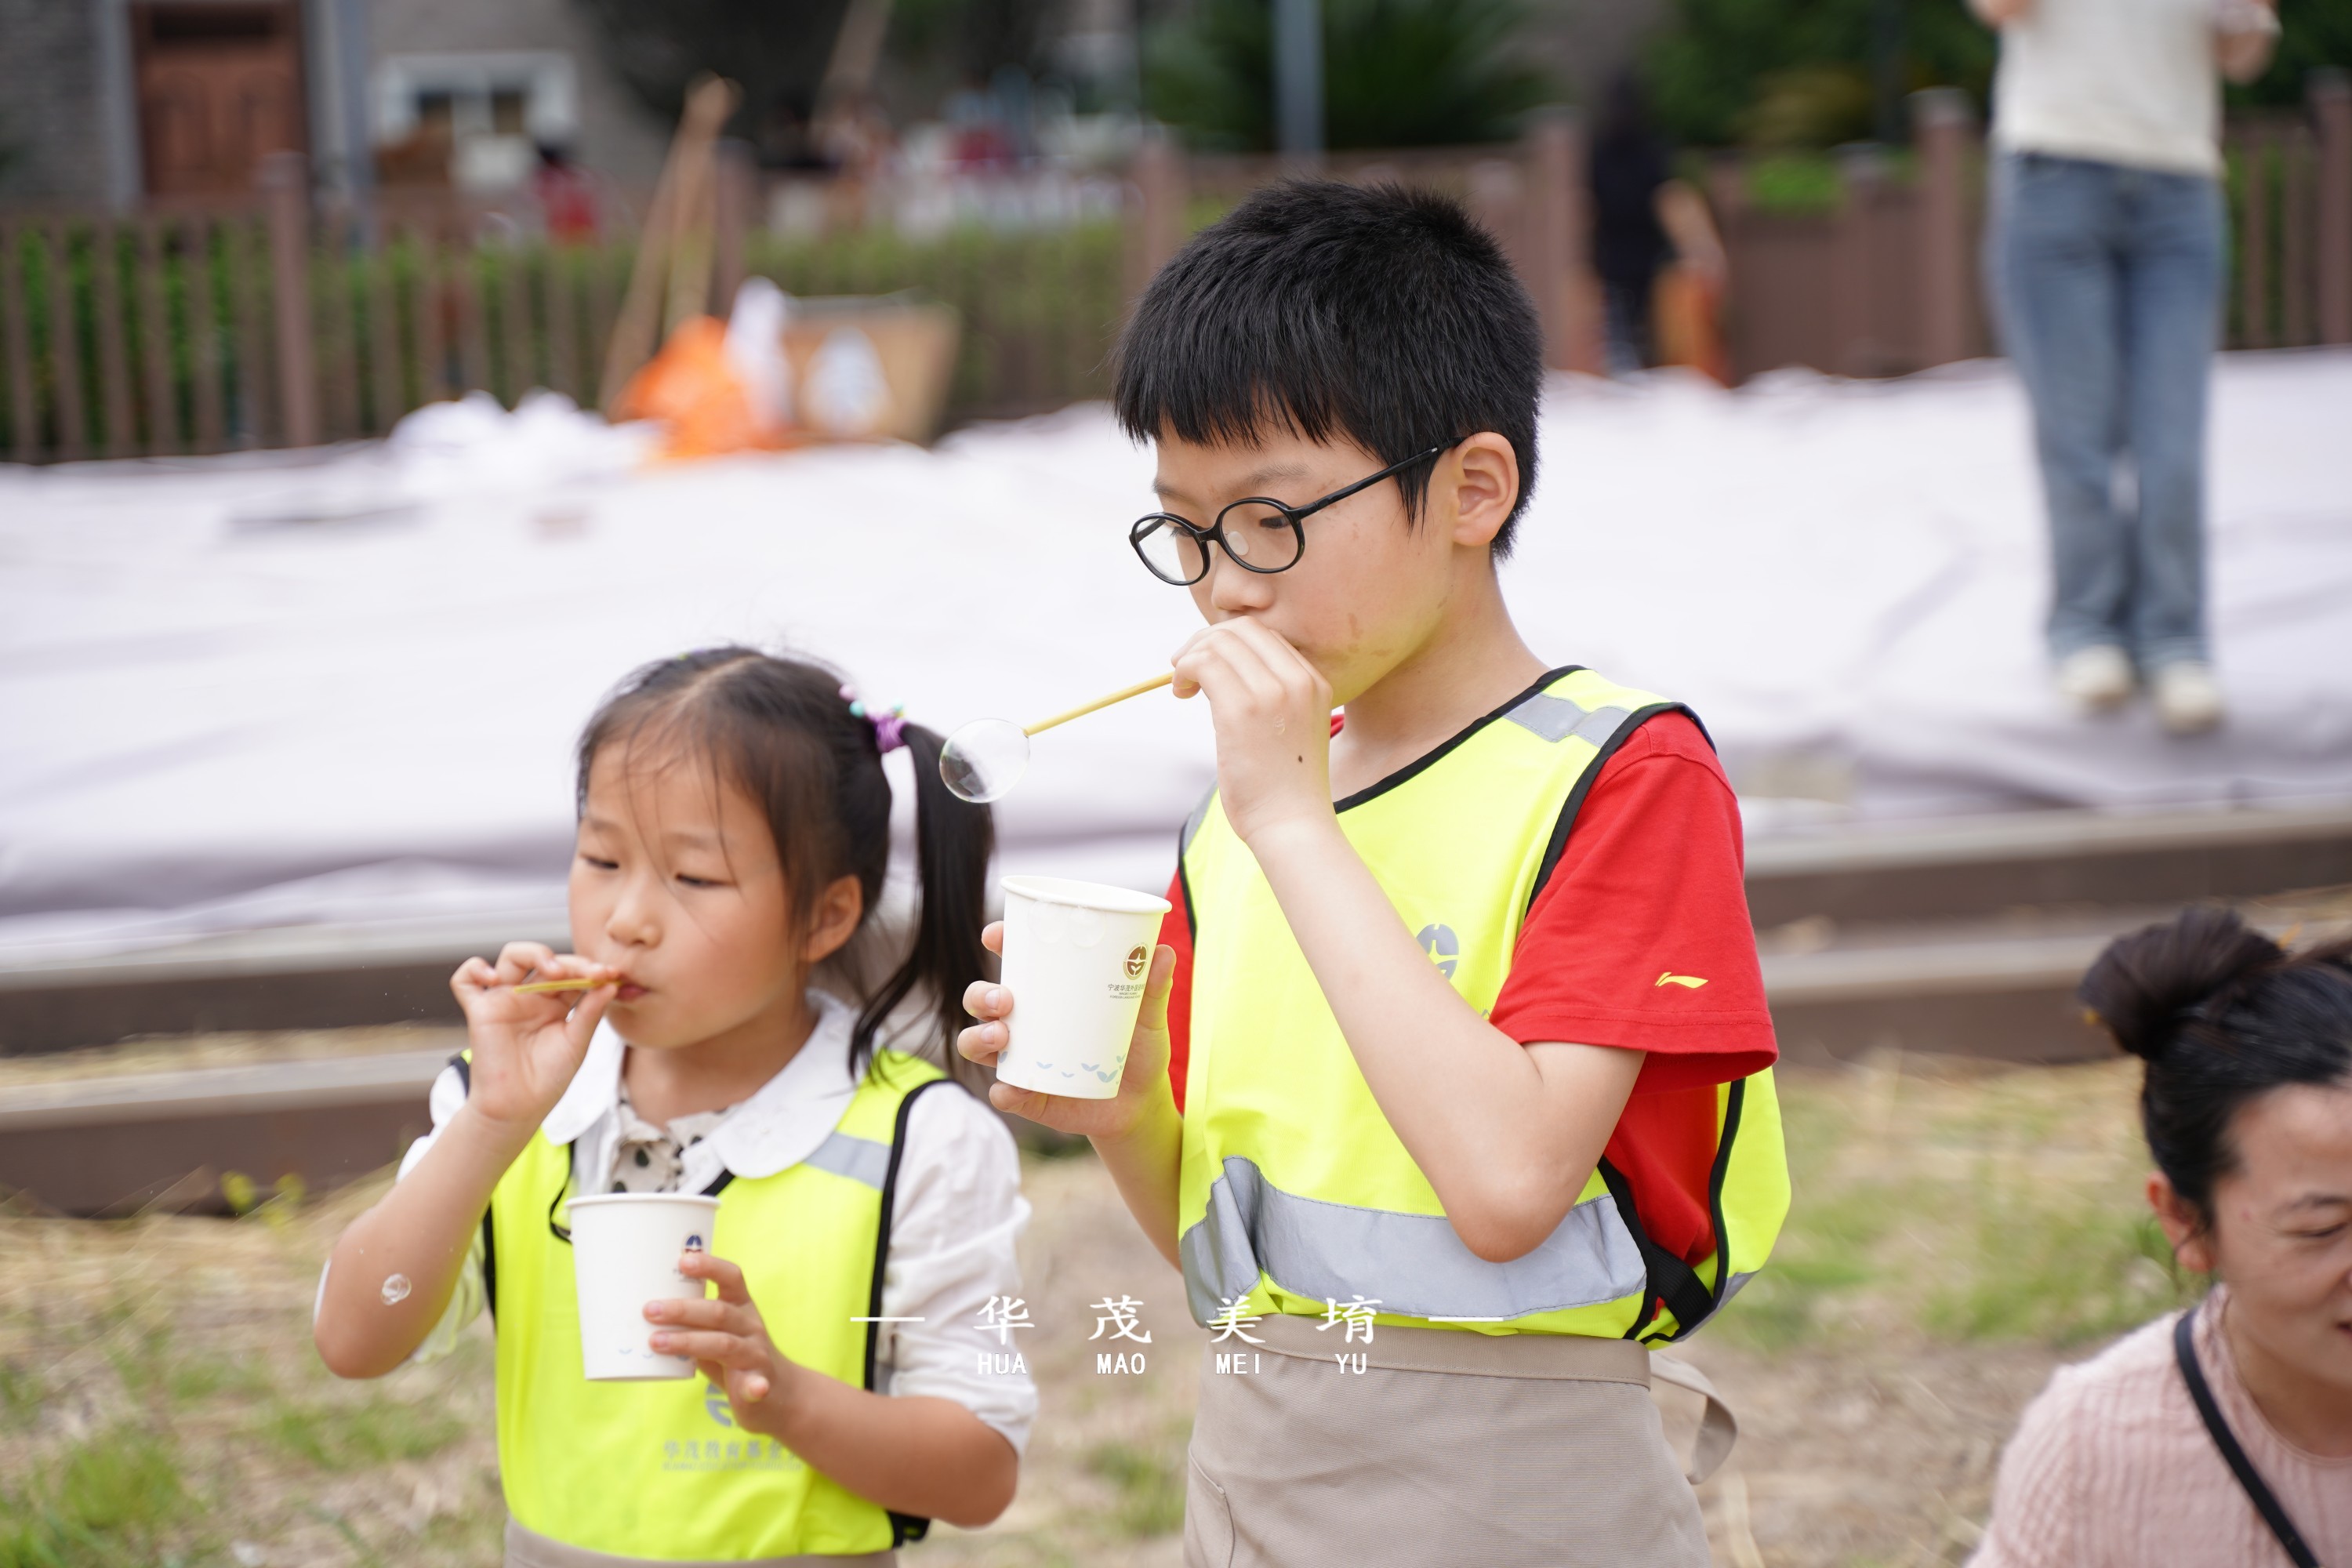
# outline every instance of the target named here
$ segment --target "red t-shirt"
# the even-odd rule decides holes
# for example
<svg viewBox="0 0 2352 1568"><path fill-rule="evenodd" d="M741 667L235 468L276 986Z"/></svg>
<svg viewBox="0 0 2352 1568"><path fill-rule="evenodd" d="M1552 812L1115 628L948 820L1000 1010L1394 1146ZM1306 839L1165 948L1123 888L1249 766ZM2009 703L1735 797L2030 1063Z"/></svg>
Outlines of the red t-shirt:
<svg viewBox="0 0 2352 1568"><path fill-rule="evenodd" d="M1519 1043L1561 1042L1644 1050L1648 1055L1604 1156L1629 1180L1644 1229L1662 1247L1695 1264L1715 1248L1707 1194L1717 1143L1717 1087L1770 1067L1778 1057L1744 891L1742 838L1737 801L1712 748L1687 716L1668 711L1645 721L1601 766L1578 813L1561 858L1531 909L1489 1021ZM1189 1055L1192 942L1181 880L1172 885L1161 938L1178 955L1170 1008L1171 1086L1181 1111Z"/></svg>

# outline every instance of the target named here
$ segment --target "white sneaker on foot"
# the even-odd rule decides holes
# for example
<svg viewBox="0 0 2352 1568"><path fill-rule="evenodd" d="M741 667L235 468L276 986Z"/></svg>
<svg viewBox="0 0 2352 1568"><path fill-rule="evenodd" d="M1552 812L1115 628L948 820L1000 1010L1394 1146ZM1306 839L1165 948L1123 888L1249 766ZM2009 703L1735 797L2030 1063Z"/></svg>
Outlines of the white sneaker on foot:
<svg viewBox="0 0 2352 1568"><path fill-rule="evenodd" d="M2113 709L2129 698L2135 689L2135 674L2129 658L2118 646L2099 644L2080 648L2060 659L2055 670L2055 683L2061 695L2081 710L2088 712Z"/></svg>
<svg viewBox="0 0 2352 1568"><path fill-rule="evenodd" d="M2152 675L2154 706L2164 729L2176 735L2196 734L2215 728L2225 713L2222 693L2211 666L2203 660L2185 659L2164 664Z"/></svg>

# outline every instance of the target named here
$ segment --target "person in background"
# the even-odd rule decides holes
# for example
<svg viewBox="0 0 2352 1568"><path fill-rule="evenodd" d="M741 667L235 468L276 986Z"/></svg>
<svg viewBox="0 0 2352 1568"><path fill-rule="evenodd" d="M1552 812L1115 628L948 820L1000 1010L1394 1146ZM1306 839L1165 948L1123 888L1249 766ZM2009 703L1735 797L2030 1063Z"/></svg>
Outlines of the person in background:
<svg viewBox="0 0 2352 1568"><path fill-rule="evenodd" d="M2164 727L2179 735L2212 729L2224 715L2206 630L2203 453L2210 363L2215 349L2226 253L2217 73L2247 81L2266 68L2278 29L2272 0L1970 0L1978 15L2002 35L1994 96L1995 167L1985 268L2002 337L2031 398L2053 542L2054 594L2047 634L2059 692L2085 712L2118 707L2146 680Z"/></svg>
<svg viewBox="0 0 2352 1568"><path fill-rule="evenodd" d="M1725 374L1712 329L1726 274L1724 249L1702 197L1688 184L1671 178L1668 150L1651 124L1644 94L1635 76L1625 70L1612 79L1589 155L1593 267L1602 287L1606 370L1613 378L1629 375L1654 363L1693 363L1722 381ZM1654 297L1662 272L1675 263L1672 321L1654 324Z"/></svg>
<svg viewBox="0 0 2352 1568"><path fill-rule="evenodd" d="M2091 967L2078 994L2124 1048L2146 1061L2141 1121L2155 1163L2147 1195L2180 1265L2215 1281L2199 1306L2144 1326L2086 1363L2060 1370L2026 1412L2000 1465L1990 1528L1971 1568L2112 1568L2158 1563L2176 1568L2352 1563L2352 939L2293 955L2224 909L2203 908L2115 941Z"/></svg>
<svg viewBox="0 0 2352 1568"><path fill-rule="evenodd" d="M532 179L534 194L541 205L546 237L558 244L589 244L597 238L600 226L597 196L593 178L572 159L566 148L543 142L537 149L539 163Z"/></svg>

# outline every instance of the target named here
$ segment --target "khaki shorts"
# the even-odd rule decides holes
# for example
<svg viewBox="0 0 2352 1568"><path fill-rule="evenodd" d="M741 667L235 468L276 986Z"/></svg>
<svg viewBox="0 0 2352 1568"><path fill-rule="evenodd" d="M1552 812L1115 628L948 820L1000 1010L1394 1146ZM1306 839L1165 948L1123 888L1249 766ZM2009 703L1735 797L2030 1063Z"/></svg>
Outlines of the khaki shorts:
<svg viewBox="0 0 2352 1568"><path fill-rule="evenodd" d="M1267 1316L1247 1331L1266 1342L1252 1347L1234 1338L1205 1347L1189 1463L1183 1545L1184 1568L1412 1568L1424 1563L1454 1568L1706 1568L1710 1558L1693 1485L1671 1453L1650 1391L1652 1356L1631 1341L1378 1326L1372 1343L1341 1344L1342 1329L1297 1316ZM1711 1398L1696 1471L1701 1476L1721 1459L1732 1436L1727 1410ZM1220 1371L1218 1358L1238 1352L1250 1372ZM1661 1363L1660 1375L1688 1384L1685 1368Z"/></svg>

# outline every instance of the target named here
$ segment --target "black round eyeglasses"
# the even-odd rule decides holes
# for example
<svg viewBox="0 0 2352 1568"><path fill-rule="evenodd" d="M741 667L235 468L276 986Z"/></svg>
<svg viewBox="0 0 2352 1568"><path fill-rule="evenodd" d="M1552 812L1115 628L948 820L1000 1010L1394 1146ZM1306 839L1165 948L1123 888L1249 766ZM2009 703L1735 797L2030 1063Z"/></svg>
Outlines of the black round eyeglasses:
<svg viewBox="0 0 2352 1568"><path fill-rule="evenodd" d="M1202 580L1209 571L1211 543L1222 546L1230 560L1244 570L1263 574L1281 573L1297 564L1304 553L1304 519L1461 443L1456 437L1417 453L1318 500L1295 508L1265 497L1244 498L1222 508L1211 528L1204 529L1167 512L1150 513L1136 521L1130 530L1130 544L1146 567L1158 578L1173 585L1190 585Z"/></svg>

